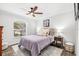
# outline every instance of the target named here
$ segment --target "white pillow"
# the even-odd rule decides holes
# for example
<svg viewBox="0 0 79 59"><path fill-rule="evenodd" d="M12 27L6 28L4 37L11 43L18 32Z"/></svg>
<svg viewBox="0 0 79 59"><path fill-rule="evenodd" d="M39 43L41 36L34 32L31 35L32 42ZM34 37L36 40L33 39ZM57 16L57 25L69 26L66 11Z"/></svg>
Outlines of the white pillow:
<svg viewBox="0 0 79 59"><path fill-rule="evenodd" d="M41 28L37 34L40 35L45 36L49 35L49 29L47 28Z"/></svg>

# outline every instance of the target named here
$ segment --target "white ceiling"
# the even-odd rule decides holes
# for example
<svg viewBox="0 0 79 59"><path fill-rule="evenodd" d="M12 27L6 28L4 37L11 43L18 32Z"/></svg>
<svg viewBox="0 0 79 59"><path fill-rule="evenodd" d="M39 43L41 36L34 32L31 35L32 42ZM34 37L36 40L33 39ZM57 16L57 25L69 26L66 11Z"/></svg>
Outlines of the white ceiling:
<svg viewBox="0 0 79 59"><path fill-rule="evenodd" d="M23 16L28 17L33 17L29 15L26 15L27 11L31 9L29 8L33 6L38 6L38 11L43 12L43 15L39 15L37 16L42 17L42 16L45 17L43 16L47 17L48 15L48 17L60 14L72 11L75 10L73 8L73 6L74 8L73 3L34 3L36 4L32 3L34 4L30 3L0 3L0 9L11 13Z"/></svg>

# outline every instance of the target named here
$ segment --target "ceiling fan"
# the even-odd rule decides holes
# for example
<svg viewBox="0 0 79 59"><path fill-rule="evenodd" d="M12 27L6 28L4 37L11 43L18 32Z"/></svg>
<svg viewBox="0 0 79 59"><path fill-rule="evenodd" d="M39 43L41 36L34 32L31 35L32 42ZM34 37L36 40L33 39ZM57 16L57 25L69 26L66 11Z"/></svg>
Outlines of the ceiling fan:
<svg viewBox="0 0 79 59"><path fill-rule="evenodd" d="M42 12L38 12L37 10L38 8L39 7L35 6L30 8L32 10L28 11L28 13L26 15L32 14L33 17L35 17L35 14L44 14Z"/></svg>

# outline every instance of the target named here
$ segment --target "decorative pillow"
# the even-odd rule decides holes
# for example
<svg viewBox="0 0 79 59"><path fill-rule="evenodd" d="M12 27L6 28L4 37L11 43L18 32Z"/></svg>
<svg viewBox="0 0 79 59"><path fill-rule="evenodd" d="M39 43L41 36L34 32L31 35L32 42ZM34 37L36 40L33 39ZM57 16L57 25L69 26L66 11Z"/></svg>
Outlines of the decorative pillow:
<svg viewBox="0 0 79 59"><path fill-rule="evenodd" d="M49 29L48 28L44 28L43 31L42 35L47 36L49 35Z"/></svg>
<svg viewBox="0 0 79 59"><path fill-rule="evenodd" d="M41 28L39 32L38 31L38 35L47 36L49 35L49 29L47 28Z"/></svg>

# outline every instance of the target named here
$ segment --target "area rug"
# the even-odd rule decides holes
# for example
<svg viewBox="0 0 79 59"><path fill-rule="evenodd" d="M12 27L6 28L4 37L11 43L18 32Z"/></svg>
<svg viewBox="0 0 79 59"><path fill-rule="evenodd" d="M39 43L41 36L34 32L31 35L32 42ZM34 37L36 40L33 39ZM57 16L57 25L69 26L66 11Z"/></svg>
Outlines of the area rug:
<svg viewBox="0 0 79 59"><path fill-rule="evenodd" d="M9 49L9 53L5 54L5 50L4 53L4 55L7 56L7 55L10 56L12 55L13 56L30 56L31 55L30 51L27 50L23 47L19 48L18 45L13 45L15 46L10 46ZM42 53L38 55L40 56L61 56L63 49L58 48L53 46L49 46L47 47L40 52ZM11 53L12 53L13 54L11 54ZM10 55L9 55L9 54L10 54Z"/></svg>
<svg viewBox="0 0 79 59"><path fill-rule="evenodd" d="M3 50L2 52L2 56L13 56L14 52L13 48L10 46L9 47Z"/></svg>

